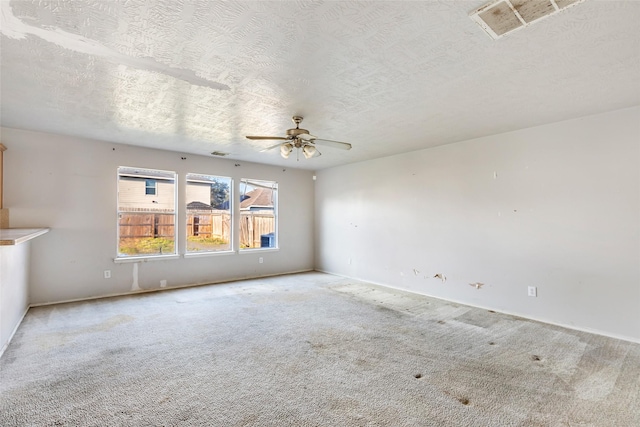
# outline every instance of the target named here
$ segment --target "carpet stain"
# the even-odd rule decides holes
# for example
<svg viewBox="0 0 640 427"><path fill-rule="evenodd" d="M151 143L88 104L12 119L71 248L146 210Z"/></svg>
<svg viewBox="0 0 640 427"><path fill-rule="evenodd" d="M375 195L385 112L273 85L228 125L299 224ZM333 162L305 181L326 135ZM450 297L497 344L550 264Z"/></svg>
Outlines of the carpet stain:
<svg viewBox="0 0 640 427"><path fill-rule="evenodd" d="M119 325L133 321L136 319L132 316L126 315L117 315L108 319L102 323L93 327L86 328L85 333L90 333L102 331L107 331Z"/></svg>
<svg viewBox="0 0 640 427"><path fill-rule="evenodd" d="M592 373L585 378L574 385L576 394L581 399L594 402L602 400L611 394L615 386L616 381L620 373L620 369L619 366L609 366Z"/></svg>
<svg viewBox="0 0 640 427"><path fill-rule="evenodd" d="M534 361L541 361L541 357L537 355L532 355L531 358Z"/></svg>
<svg viewBox="0 0 640 427"><path fill-rule="evenodd" d="M313 296L308 293L307 294L301 293L292 293L281 296L281 299L288 302L300 302L307 301L313 298Z"/></svg>
<svg viewBox="0 0 640 427"><path fill-rule="evenodd" d="M457 397L455 394L448 391L444 391L444 394L448 396L452 396L456 398L455 399L464 405L469 405L470 402L468 398L464 397L459 397L459 394Z"/></svg>
<svg viewBox="0 0 640 427"><path fill-rule="evenodd" d="M327 347L326 346L326 345L322 343L314 343L308 342L311 346L312 349L317 350L321 350Z"/></svg>
<svg viewBox="0 0 640 427"><path fill-rule="evenodd" d="M388 306L384 306L382 302L379 302L380 305L377 305L376 308L379 311L390 314L397 318L401 318L402 317L404 313L400 311L397 310L399 309L392 308Z"/></svg>
<svg viewBox="0 0 640 427"><path fill-rule="evenodd" d="M252 426L257 425L258 420L258 415L256 414L251 414L246 416L236 424L234 425L240 427Z"/></svg>
<svg viewBox="0 0 640 427"><path fill-rule="evenodd" d="M485 312L480 311L476 310L470 310L456 317L455 316L455 320L471 325L483 328L491 328L498 325L501 321L500 317L496 316L487 316Z"/></svg>
<svg viewBox="0 0 640 427"><path fill-rule="evenodd" d="M96 325L91 326L65 332L57 332L43 335L39 340L39 344L42 349L49 350L56 347L63 346L80 336L90 334L101 332L107 332L118 326L135 320L134 316L124 315L116 315Z"/></svg>
<svg viewBox="0 0 640 427"><path fill-rule="evenodd" d="M366 366L372 364L367 361L367 360L361 358L357 358L355 362L357 366Z"/></svg>
<svg viewBox="0 0 640 427"><path fill-rule="evenodd" d="M375 305L378 309L405 314L417 315L426 311L424 306L427 305L422 297L416 295L400 292L393 291L373 286L366 286L351 284L347 285L330 286L331 290L347 294L354 298L369 304Z"/></svg>
<svg viewBox="0 0 640 427"><path fill-rule="evenodd" d="M133 352L136 350L132 347L127 347L122 347L104 350L102 353L104 357L109 357L118 356L128 352Z"/></svg>
<svg viewBox="0 0 640 427"><path fill-rule="evenodd" d="M342 398L334 398L330 399L329 404L329 408L333 411L347 412L351 412L360 406L361 402L356 399L350 397L346 396Z"/></svg>
<svg viewBox="0 0 640 427"><path fill-rule="evenodd" d="M422 374L418 373L413 376L417 379L418 379L422 378Z"/></svg>

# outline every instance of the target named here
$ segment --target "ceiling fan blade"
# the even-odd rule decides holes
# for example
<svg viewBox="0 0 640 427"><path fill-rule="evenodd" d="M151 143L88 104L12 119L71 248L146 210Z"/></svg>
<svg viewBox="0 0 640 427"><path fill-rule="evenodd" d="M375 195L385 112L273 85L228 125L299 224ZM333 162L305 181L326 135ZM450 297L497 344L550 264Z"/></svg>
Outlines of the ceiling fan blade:
<svg viewBox="0 0 640 427"><path fill-rule="evenodd" d="M254 140L285 140L288 138L283 137L267 136L246 136L247 139Z"/></svg>
<svg viewBox="0 0 640 427"><path fill-rule="evenodd" d="M311 142L317 139L317 137L312 135L306 134L299 134L297 137L302 140L304 141Z"/></svg>
<svg viewBox="0 0 640 427"><path fill-rule="evenodd" d="M282 144L283 143L279 143L265 148L259 151L262 152L268 151L281 146Z"/></svg>
<svg viewBox="0 0 640 427"><path fill-rule="evenodd" d="M346 150L350 150L353 146L349 143L342 142L316 138L312 141L317 145L322 145L335 148Z"/></svg>

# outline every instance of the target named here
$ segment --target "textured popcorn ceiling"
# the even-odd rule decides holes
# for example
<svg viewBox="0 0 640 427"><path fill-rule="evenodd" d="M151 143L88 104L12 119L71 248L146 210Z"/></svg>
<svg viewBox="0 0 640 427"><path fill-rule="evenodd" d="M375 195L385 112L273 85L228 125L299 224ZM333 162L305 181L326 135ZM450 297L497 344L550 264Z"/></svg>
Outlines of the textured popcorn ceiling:
<svg viewBox="0 0 640 427"><path fill-rule="evenodd" d="M304 1L187 1L165 0L125 1L1 1L1 101L3 126L52 132L205 155L214 150L231 153L228 158L314 169L394 154L640 104L640 2L589 0L494 42L468 16L485 1L308 2ZM308 160L282 159L278 150L258 152L272 141L248 141L243 135L284 135L294 113L305 117L302 126L318 137L349 142L355 147L349 152L323 147L321 157Z"/></svg>

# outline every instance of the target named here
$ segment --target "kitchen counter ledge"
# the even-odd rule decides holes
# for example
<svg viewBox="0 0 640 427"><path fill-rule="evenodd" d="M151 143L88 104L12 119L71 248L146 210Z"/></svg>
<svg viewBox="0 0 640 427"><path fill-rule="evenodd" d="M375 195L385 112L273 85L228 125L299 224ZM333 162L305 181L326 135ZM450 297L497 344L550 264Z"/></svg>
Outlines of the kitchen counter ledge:
<svg viewBox="0 0 640 427"><path fill-rule="evenodd" d="M42 235L50 231L50 228L9 228L5 229L0 229L0 246L13 245L17 245Z"/></svg>

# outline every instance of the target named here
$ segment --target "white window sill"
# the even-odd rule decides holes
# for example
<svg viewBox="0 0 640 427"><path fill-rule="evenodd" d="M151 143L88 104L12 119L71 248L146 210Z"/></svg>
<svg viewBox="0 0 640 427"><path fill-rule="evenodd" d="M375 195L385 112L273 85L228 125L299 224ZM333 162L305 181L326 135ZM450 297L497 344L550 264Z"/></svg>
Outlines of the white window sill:
<svg viewBox="0 0 640 427"><path fill-rule="evenodd" d="M224 256L240 254L250 254L270 252L278 252L280 248L254 248L250 249L242 249L238 251L233 250L227 251L213 251L193 252L187 253L182 256L178 254L164 255L121 257L114 258L114 263L133 263L140 262L159 261L179 259L182 257L187 258L195 258L215 256Z"/></svg>
<svg viewBox="0 0 640 427"><path fill-rule="evenodd" d="M239 254L263 253L266 252L278 252L280 248L253 248L249 249L243 249L239 250Z"/></svg>
<svg viewBox="0 0 640 427"><path fill-rule="evenodd" d="M237 252L233 250L229 250L231 251L209 251L195 252L191 252L184 254L185 259L186 258L198 258L203 257L216 256L235 255Z"/></svg>
<svg viewBox="0 0 640 427"><path fill-rule="evenodd" d="M139 262L158 261L171 260L180 258L180 255L176 254L172 254L170 255L143 256L129 257L120 257L114 259L114 263L132 263Z"/></svg>

